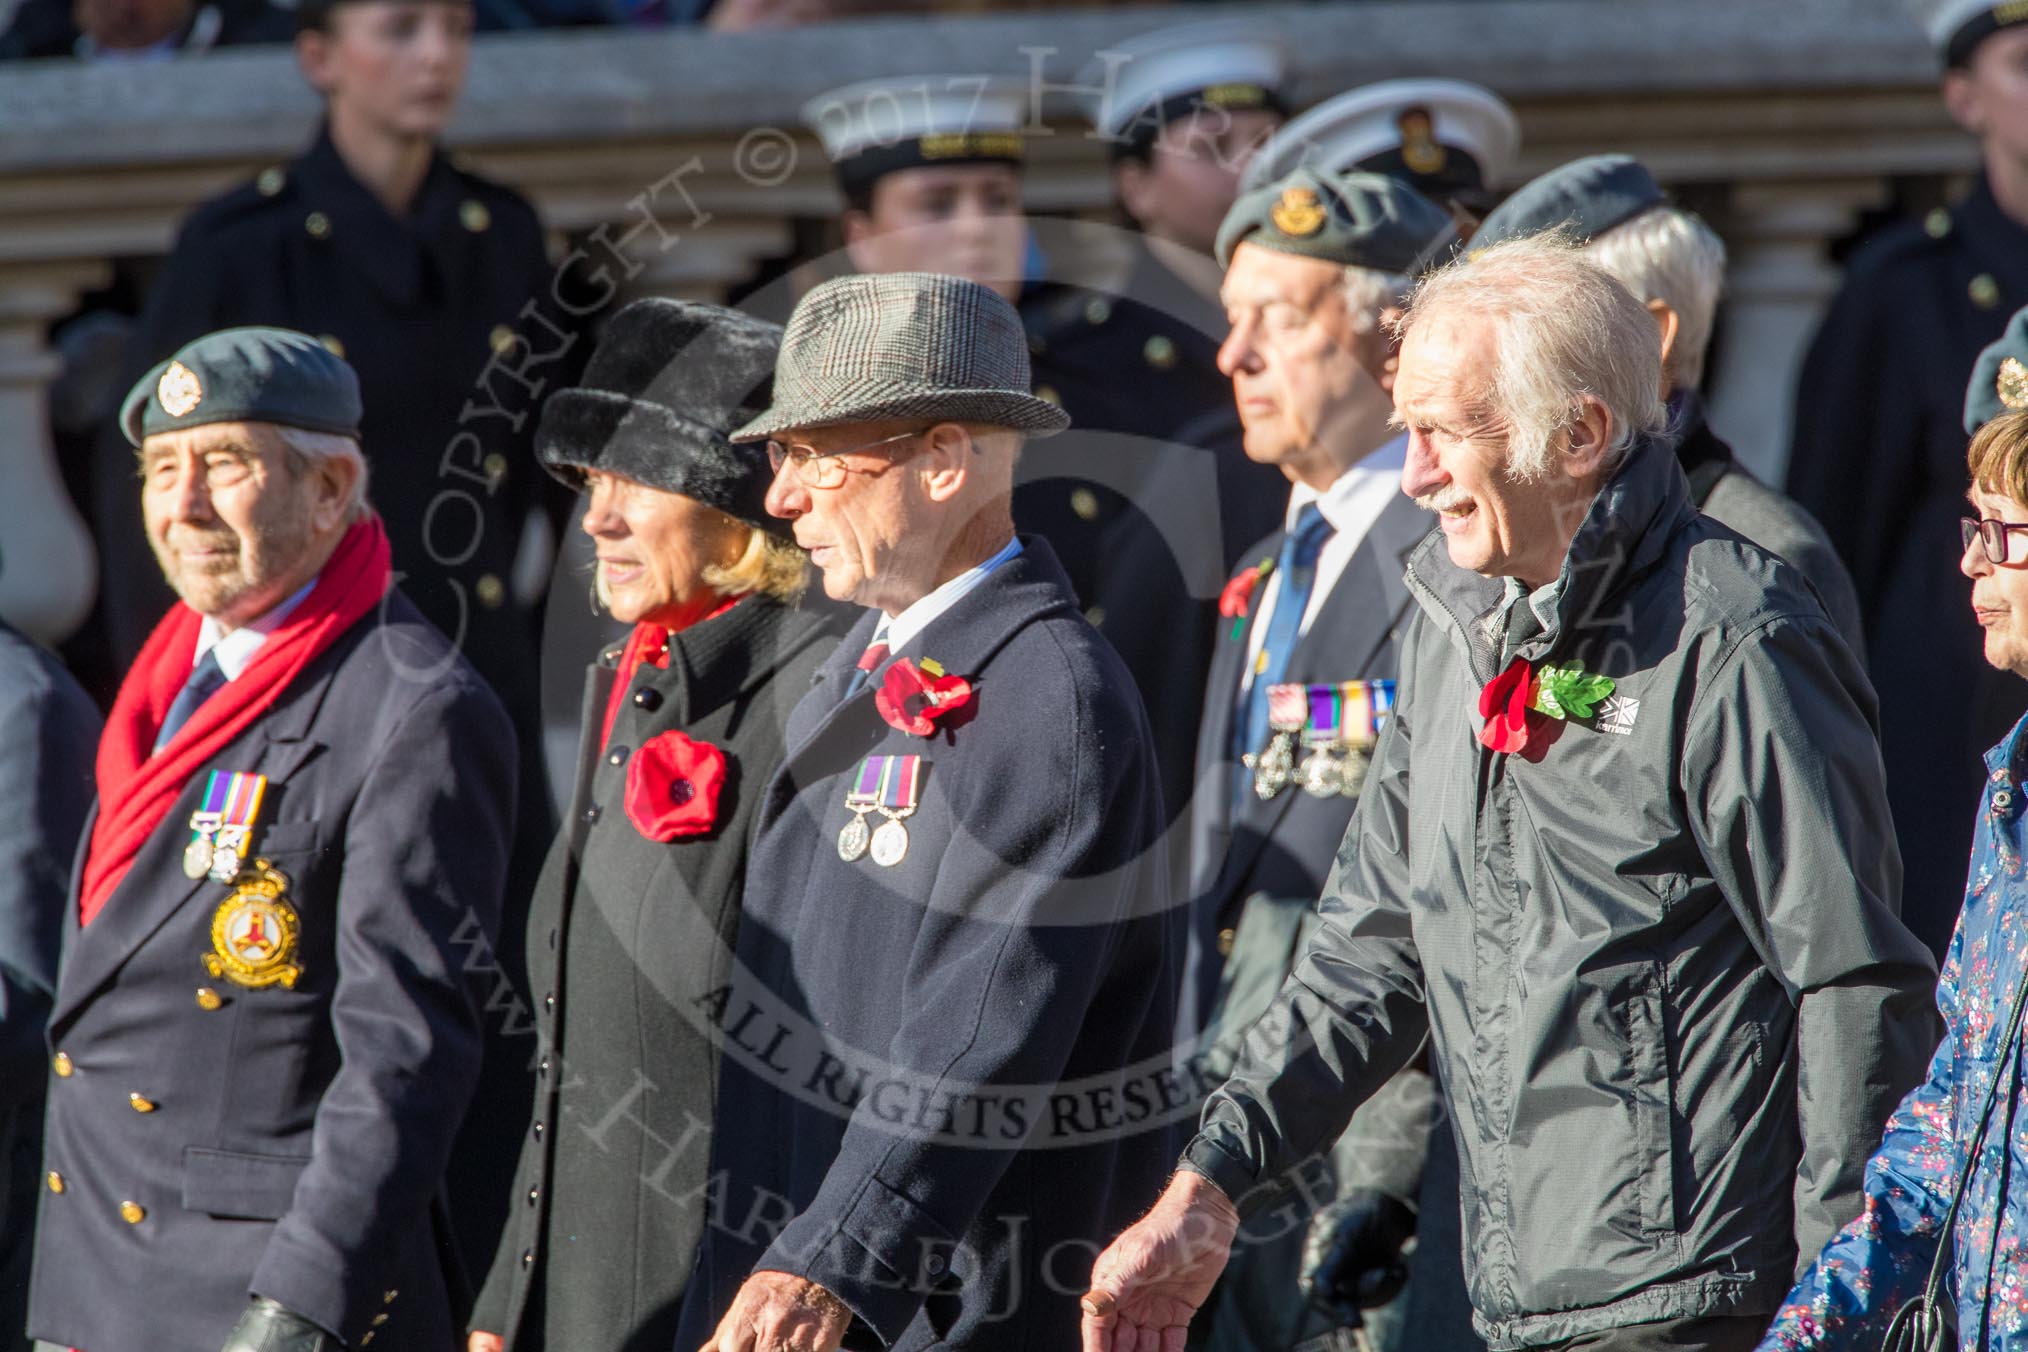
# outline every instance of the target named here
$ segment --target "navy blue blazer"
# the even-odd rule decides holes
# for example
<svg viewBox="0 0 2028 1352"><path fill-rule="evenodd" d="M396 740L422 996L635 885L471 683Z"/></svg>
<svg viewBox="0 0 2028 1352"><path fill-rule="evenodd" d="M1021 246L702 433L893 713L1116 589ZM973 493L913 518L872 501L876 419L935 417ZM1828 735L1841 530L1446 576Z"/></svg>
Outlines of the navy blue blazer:
<svg viewBox="0 0 2028 1352"><path fill-rule="evenodd" d="M1035 1348L1075 1344L1080 1294L1097 1250L1155 1196L1173 1163L1173 1118L1190 1107L1170 1068L1182 911L1167 904L1157 771L1140 702L1118 658L1077 611L1068 582L1047 543L1025 537L1025 546L895 657L931 658L976 684L972 714L925 739L893 730L877 713L872 686L845 694L876 617L868 613L825 664L788 723L786 757L761 802L731 983L697 1005L726 1034L712 1174L712 1217L677 1346L700 1345L753 1269L797 1272L840 1296L856 1315L847 1347ZM848 781L868 754L916 754L928 763L905 859L891 867L840 857Z"/></svg>
<svg viewBox="0 0 2028 1352"><path fill-rule="evenodd" d="M501 705L447 641L397 592L314 661L208 768L265 773L269 780L251 850L287 877L285 897L299 918L295 985L246 986L209 972L215 914L231 888L185 876L181 861L206 774L198 772L90 926L78 928L75 879L50 1035L52 1066L30 1324L32 1336L89 1352L217 1352L253 1293L273 1299L360 1347L451 1348L459 1338L433 1203L480 1064L483 992L466 970L496 931L515 791L514 739Z"/></svg>
<svg viewBox="0 0 2028 1352"><path fill-rule="evenodd" d="M1188 977L1193 1027L1214 998L1220 973L1221 933L1234 930L1246 901L1253 896L1316 898L1320 895L1357 801L1348 797L1318 798L1293 785L1268 801L1247 793L1235 817L1232 787L1239 768L1232 752L1232 729L1251 628L1261 618L1257 604L1235 634L1231 621L1223 621L1212 660L1198 746L1198 783L1191 820L1190 882L1192 929ZM1397 643L1409 613L1410 599L1404 578L1407 553L1430 531L1433 517L1400 495L1376 519L1293 651L1285 678L1288 682L1325 683L1395 677L1399 661ZM1279 529L1243 555L1248 564L1278 557L1286 535Z"/></svg>

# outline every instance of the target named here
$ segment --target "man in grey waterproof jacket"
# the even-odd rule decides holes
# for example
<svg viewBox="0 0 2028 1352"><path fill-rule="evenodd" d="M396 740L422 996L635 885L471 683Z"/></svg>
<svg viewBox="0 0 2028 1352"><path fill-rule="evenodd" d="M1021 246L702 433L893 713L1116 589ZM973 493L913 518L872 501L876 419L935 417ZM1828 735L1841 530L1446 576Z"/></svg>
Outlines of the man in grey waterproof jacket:
<svg viewBox="0 0 2028 1352"><path fill-rule="evenodd" d="M1430 1039L1460 1148L1467 1280L1478 1326L1493 1347L1751 1348L1806 1255L1857 1212L1863 1164L1898 1096L1918 1080L1935 1041L1931 959L1897 919L1899 864L1883 793L1874 692L1804 580L1786 564L1698 514L1661 430L1657 331L1630 295L1555 239L1502 244L1425 281L1407 317L1394 402L1410 436L1403 488L1439 514L1442 531L1411 554L1407 582L1419 608L1404 639L1398 702L1320 907L1321 923L1151 1212L1098 1258L1084 1303L1085 1348L1150 1347L1184 1327L1222 1265L1238 1215L1272 1201L1286 1167L1341 1131L1349 1114Z"/></svg>

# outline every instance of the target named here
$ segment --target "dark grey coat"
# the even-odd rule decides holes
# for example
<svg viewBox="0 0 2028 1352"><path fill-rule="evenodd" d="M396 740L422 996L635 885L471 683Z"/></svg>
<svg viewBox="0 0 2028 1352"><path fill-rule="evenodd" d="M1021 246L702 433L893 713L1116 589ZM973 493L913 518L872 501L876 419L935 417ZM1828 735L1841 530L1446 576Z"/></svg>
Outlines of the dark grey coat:
<svg viewBox="0 0 2028 1352"><path fill-rule="evenodd" d="M780 762L785 718L836 641L836 618L755 597L674 637L667 670L643 666L603 750L599 741L619 650L608 651L588 672L577 777L567 822L552 848L531 905L527 949L540 1041L535 1112L514 1183L511 1216L472 1321L472 1327L500 1333L517 1352L668 1352L701 1231L718 1053L696 1002L727 978L760 787ZM629 763L644 742L671 729L720 748L730 764L714 832L660 843L637 831L623 807Z"/></svg>
<svg viewBox="0 0 2028 1352"><path fill-rule="evenodd" d="M933 658L977 685L969 720L922 739L887 726L870 690L845 694L876 617L867 614L826 664L790 723L786 757L761 806L732 983L715 1005L728 1038L715 1143L716 1210L676 1346L697 1348L756 1267L798 1273L838 1294L856 1315L846 1347L1023 1349L1073 1346L1091 1258L1156 1193L1172 1162L1170 1120L1187 1105L1169 1065L1182 911L1166 905L1156 769L1140 704L1122 664L1079 614L1049 545L1027 536L1025 552L998 568L894 657ZM847 780L868 754L918 754L930 762L905 859L893 868L839 857Z"/></svg>
<svg viewBox="0 0 2028 1352"><path fill-rule="evenodd" d="M359 1347L440 1350L458 1335L438 1197L451 1147L480 1070L483 992L466 967L495 937L515 792L514 737L496 697L398 591L342 635L207 767L270 777L249 857L267 857L291 882L285 895L301 918L298 981L248 989L206 972L214 914L230 889L185 875L181 859L207 775L197 772L89 927L78 928L75 877L49 1039L72 1072L50 1079L44 1163L64 1184L46 1193L36 1240L30 1331L39 1339L92 1351L217 1352L253 1293L274 1299ZM123 1201L142 1209L130 1224Z"/></svg>
<svg viewBox="0 0 2028 1352"><path fill-rule="evenodd" d="M1487 631L1502 585L1453 566L1440 536L1417 547L1408 574L1418 608L1405 639L1400 692L1307 946L1267 1017L1289 1036L1251 1041L1185 1158L1235 1197L1342 1130L1352 1109L1405 1063L1428 1033L1460 1149L1467 1284L1482 1333L1498 1349L1553 1342L1634 1323L1687 1316L1772 1314L1799 1265L1859 1209L1861 1173L1890 1109L1921 1076L1936 1039L1929 954L1897 919L1899 869L1884 798L1873 690L1806 583L1790 566L1698 514L1667 444L1645 443L1597 497L1571 545L1553 625L1518 651L1529 660L1576 661L1617 681L1616 703L1586 722L1563 723L1525 754L1497 755L1476 742L1478 693L1502 660Z"/></svg>

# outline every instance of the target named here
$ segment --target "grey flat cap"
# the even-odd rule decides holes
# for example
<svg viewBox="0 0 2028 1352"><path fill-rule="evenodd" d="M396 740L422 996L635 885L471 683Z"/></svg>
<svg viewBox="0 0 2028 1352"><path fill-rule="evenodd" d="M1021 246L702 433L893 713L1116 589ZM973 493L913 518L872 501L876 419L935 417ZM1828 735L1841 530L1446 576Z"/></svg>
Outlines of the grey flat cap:
<svg viewBox="0 0 2028 1352"><path fill-rule="evenodd" d="M1564 164L1528 182L1485 218L1470 242L1474 252L1506 242L1560 228L1568 230L1577 244L1587 243L1597 236L1666 203L1667 197L1646 167L1628 155L1593 155Z"/></svg>
<svg viewBox="0 0 2028 1352"><path fill-rule="evenodd" d="M1967 435L1975 433L1986 423L2008 413L2028 409L2028 308L2023 308L2012 317L2002 335L1979 354L1969 382L1964 406L1964 427Z"/></svg>
<svg viewBox="0 0 2028 1352"><path fill-rule="evenodd" d="M131 444L138 448L145 437L217 422L262 422L357 438L363 409L358 381L351 367L308 334L273 327L242 327L217 331L193 340L145 374L123 400L119 426Z"/></svg>
<svg viewBox="0 0 2028 1352"><path fill-rule="evenodd" d="M1031 374L1025 331L1014 307L990 288L965 279L930 272L844 276L819 285L800 300L789 318L775 370L772 406L732 435L735 442L762 440L779 432L890 419L923 419L984 424L1043 437L1063 430L1070 422L1061 409L1029 393Z"/></svg>
<svg viewBox="0 0 2028 1352"><path fill-rule="evenodd" d="M1457 238L1449 213L1397 178L1364 171L1323 174L1301 168L1239 198L1220 226L1216 247L1219 263L1228 267L1239 243L1397 275L1416 276L1445 253Z"/></svg>

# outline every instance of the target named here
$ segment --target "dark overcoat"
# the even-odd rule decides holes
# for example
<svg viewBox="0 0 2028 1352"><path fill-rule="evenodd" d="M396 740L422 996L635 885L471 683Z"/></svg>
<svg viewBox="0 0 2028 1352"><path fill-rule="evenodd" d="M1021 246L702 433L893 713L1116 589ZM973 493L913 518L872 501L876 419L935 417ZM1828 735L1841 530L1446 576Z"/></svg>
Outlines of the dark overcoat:
<svg viewBox="0 0 2028 1352"><path fill-rule="evenodd" d="M217 1352L253 1293L273 1299L360 1347L443 1350L458 1336L437 1200L452 1143L479 1072L484 991L466 971L493 938L511 827L515 777L511 732L497 699L398 591L322 653L206 769L259 772L269 780L249 855L272 861L299 921L295 984L252 987L210 974L214 919L229 887L185 876L182 857L207 774L196 773L89 927L78 928L75 878L49 1039L53 1051L45 1145L46 1189L36 1243L30 1330L36 1338L89 1351Z"/></svg>
<svg viewBox="0 0 2028 1352"><path fill-rule="evenodd" d="M550 853L530 907L528 983L536 994L540 1052L535 1110L514 1184L512 1215L471 1323L502 1335L516 1351L668 1352L702 1228L718 1048L698 1002L728 979L751 833L763 787L782 758L785 720L837 638L837 617L752 597L672 638L667 669L642 666L604 744L601 733L619 653L611 649L588 672L582 742L569 817ZM660 843L637 830L624 808L629 768L644 743L672 730L719 748L729 764L713 830Z"/></svg>
<svg viewBox="0 0 2028 1352"><path fill-rule="evenodd" d="M846 1347L1036 1348L1074 1344L1080 1295L1097 1250L1155 1196L1173 1162L1171 1121L1188 1107L1169 1067L1182 911L1164 906L1154 762L1138 700L1119 661L1081 618L1048 545L1030 537L1024 552L996 570L894 657L930 658L974 682L975 700L927 740L891 728L877 712L874 687L846 693L876 618L867 614L826 664L789 724L787 757L761 803L733 980L715 1004L726 1036L713 1180L713 1216L677 1346L699 1346L756 1267L799 1273L839 1295L855 1314ZM920 755L928 764L905 858L891 866L840 857L848 782L869 754Z"/></svg>
<svg viewBox="0 0 2028 1352"><path fill-rule="evenodd" d="M1985 752L2003 738L2028 704L2017 679L1986 664L1958 560L1968 478L1962 420L1966 387L1977 356L2028 298L2028 228L2007 218L1982 180L1961 204L1893 227L1858 251L1804 363L1798 393L1788 491L1819 521L1849 568L1860 604L1872 685L1882 693L1881 749L1904 870L1903 917L1936 955L1944 953L1961 903Z"/></svg>

